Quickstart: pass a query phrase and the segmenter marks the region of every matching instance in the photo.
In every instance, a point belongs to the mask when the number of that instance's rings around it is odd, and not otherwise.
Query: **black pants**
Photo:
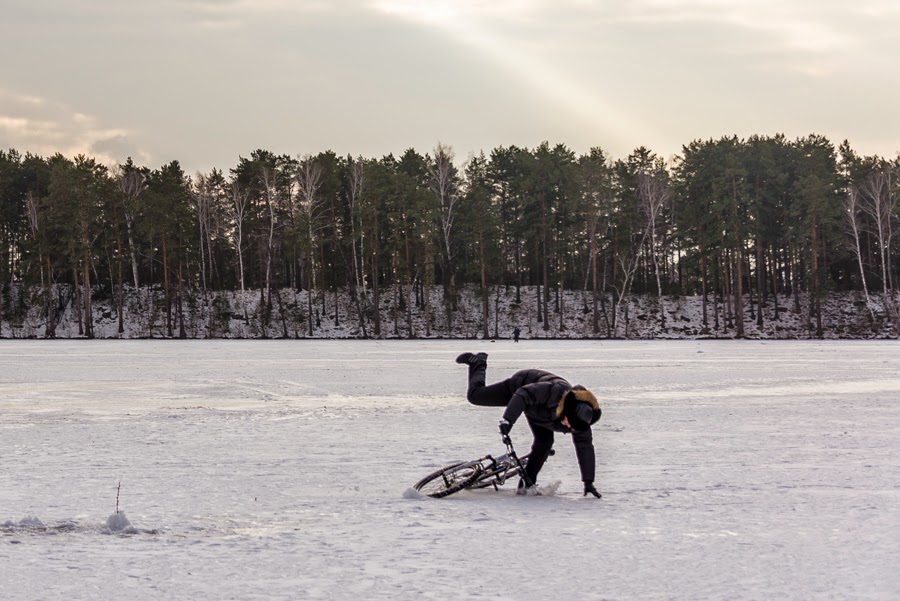
[[[489,406],[506,407],[515,391],[510,378],[490,385],[486,385],[486,364],[482,363],[477,365],[469,367],[469,374],[467,398],[470,403],[480,406]],[[536,425],[525,415],[533,435],[533,441],[529,458],[525,471],[533,484],[537,481],[537,476],[547,459],[554,443],[554,431]]]

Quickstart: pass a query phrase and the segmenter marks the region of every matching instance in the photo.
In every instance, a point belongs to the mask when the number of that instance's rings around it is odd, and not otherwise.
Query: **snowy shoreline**
[[[555,298],[544,321],[537,319],[537,288],[523,287],[519,304],[513,287],[491,289],[488,316],[488,334],[485,338],[481,300],[475,287],[461,290],[458,306],[448,325],[440,289],[433,290],[428,312],[423,306],[402,307],[390,293],[382,296],[379,334],[375,335],[373,310],[366,312],[365,329],[360,326],[358,308],[346,291],[315,297],[313,304],[314,323],[310,329],[308,292],[283,289],[274,293],[278,301],[269,312],[261,310],[260,291],[197,293],[185,301],[180,317],[175,308],[168,322],[162,292],[144,289],[126,294],[120,334],[119,316],[111,299],[93,301],[93,325],[94,338],[147,339],[183,338],[192,339],[423,339],[446,340],[511,339],[514,327],[521,327],[523,339],[564,340],[736,339],[728,306],[707,300],[707,327],[703,324],[701,296],[665,297],[661,300],[666,322],[660,318],[660,302],[654,295],[630,296],[620,312],[618,329],[606,323],[612,312],[602,313],[595,333],[589,292],[565,290],[560,296],[558,313]],[[886,318],[878,295],[872,298],[876,320],[873,324],[862,293],[830,293],[822,302],[823,339],[892,339],[900,336],[900,327]],[[810,315],[807,295],[769,298],[762,308],[763,320],[761,328],[755,318],[759,303],[747,296],[744,303],[744,337],[748,339],[785,340],[816,339],[816,318]],[[29,308],[12,319],[8,311],[0,315],[0,339],[58,338],[71,339],[83,338],[72,300],[62,296],[52,337],[48,333],[47,313],[39,295],[26,302]]]

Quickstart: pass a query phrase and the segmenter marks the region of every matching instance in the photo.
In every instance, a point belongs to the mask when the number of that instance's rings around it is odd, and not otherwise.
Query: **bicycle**
[[[518,457],[509,436],[502,436],[507,449],[505,453],[496,458],[489,454],[475,460],[451,464],[428,475],[414,485],[415,490],[433,498],[442,498],[466,489],[479,489],[492,487],[497,490],[509,479],[518,476],[524,479],[529,486],[533,484],[525,471],[529,455]],[[554,449],[549,453],[554,455]]]

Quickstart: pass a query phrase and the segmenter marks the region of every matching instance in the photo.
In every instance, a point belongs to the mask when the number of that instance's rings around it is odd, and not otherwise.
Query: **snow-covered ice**
[[[660,599],[900,599],[900,348],[896,342],[613,341],[498,342],[458,341],[14,341],[0,341],[0,598],[7,600],[63,599],[329,599]],[[433,500],[412,491],[412,483],[443,464],[503,450],[495,428],[501,411],[465,403],[465,369],[452,361],[462,350],[489,351],[489,380],[529,366],[550,369],[597,392],[605,413],[595,432],[601,500],[583,498],[571,441],[562,435],[541,476],[543,483],[562,482],[554,494],[517,498],[511,485]],[[522,450],[531,436],[522,422],[512,432]],[[121,518],[115,517],[119,481]]]

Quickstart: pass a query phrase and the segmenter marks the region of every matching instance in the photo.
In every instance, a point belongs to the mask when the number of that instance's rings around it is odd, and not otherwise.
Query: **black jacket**
[[[532,369],[516,372],[506,382],[511,397],[503,416],[510,424],[514,424],[523,412],[531,425],[557,432],[567,433],[571,432],[561,422],[563,403],[571,401],[572,397],[563,398],[571,391],[575,391],[576,400],[590,403],[594,410],[591,424],[596,423],[601,415],[601,410],[595,397],[580,386],[573,386],[564,378],[543,370]],[[593,481],[595,474],[595,457],[591,429],[572,433],[582,478],[586,481]]]

